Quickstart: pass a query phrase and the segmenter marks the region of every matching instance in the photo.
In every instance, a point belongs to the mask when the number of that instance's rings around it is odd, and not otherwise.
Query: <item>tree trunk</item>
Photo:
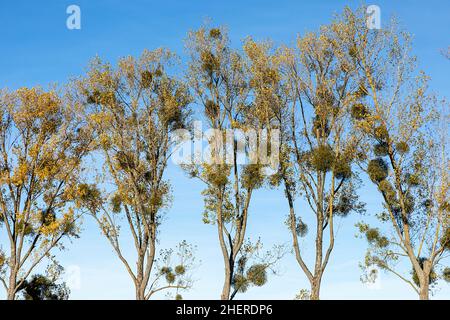
[[[316,275],[313,280],[311,284],[311,290],[310,299],[313,300],[320,300],[320,292],[321,280],[321,276],[318,276]]]
[[[423,281],[425,282],[420,285],[420,289],[419,296],[420,300],[429,300],[429,281]]]
[[[221,295],[221,300],[228,300],[230,299],[231,285],[231,280],[232,278],[230,265],[228,263],[225,267],[225,276],[223,288]]]
[[[10,290],[12,289],[8,289],[8,294],[6,299],[9,300],[15,300],[16,298],[16,292],[15,294],[14,289]]]
[[[426,259],[423,263],[423,267],[422,271],[419,275],[418,273],[419,283],[419,296],[420,300],[429,300],[429,286],[431,269],[432,269],[430,260]]]
[[[423,270],[422,275],[419,276],[419,283],[420,287],[419,296],[420,300],[429,300],[429,284],[431,269],[431,265],[429,261],[430,260],[425,260],[423,264]]]
[[[15,300],[15,296],[16,294],[14,288],[10,289],[9,287],[7,294],[7,300]]]
[[[16,292],[17,278],[17,274],[16,270],[12,269],[11,269],[9,281],[9,286],[7,292],[7,299],[10,300],[15,300]]]
[[[143,272],[144,274],[144,253],[141,251],[139,251],[138,254],[137,268],[136,281],[135,285],[136,287],[136,300],[145,300],[145,294],[144,277]]]
[[[319,214],[317,218],[316,249],[315,265],[314,270],[314,275],[313,279],[311,283],[311,293],[310,300],[320,300],[320,287],[321,283],[322,271],[323,247],[322,249],[323,243],[323,215]]]
[[[143,288],[142,284],[138,284],[140,283],[136,284],[136,300],[145,300],[145,296],[144,292],[145,288]]]
[[[221,300],[230,300],[231,287],[232,273],[234,261],[233,262],[232,257],[229,253],[226,246],[223,231],[224,227],[222,221],[222,199],[219,197],[217,207],[217,228],[220,246],[223,258],[224,263],[225,275],[223,287],[221,295]],[[229,248],[232,250],[232,247]]]

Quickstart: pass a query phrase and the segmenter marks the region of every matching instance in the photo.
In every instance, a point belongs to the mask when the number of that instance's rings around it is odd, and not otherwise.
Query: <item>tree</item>
[[[261,142],[263,137],[260,131],[263,123],[254,121],[255,104],[250,101],[249,75],[245,58],[236,50],[230,48],[226,31],[222,28],[201,28],[188,34],[187,44],[191,57],[189,68],[187,75],[192,89],[204,112],[204,118],[215,131],[208,139],[210,150],[206,155],[207,159],[196,160],[190,165],[184,167],[191,177],[199,179],[207,186],[203,193],[205,203],[204,222],[216,226],[225,270],[224,283],[220,299],[226,300],[232,299],[236,293],[231,290],[239,280],[239,259],[247,254],[243,250],[251,200],[254,191],[260,188],[264,184],[267,165],[258,159],[260,143],[252,147],[239,148],[250,138],[242,136],[253,132],[255,141]],[[244,164],[239,163],[238,156],[242,151],[253,155],[251,159]]]
[[[433,124],[436,118],[435,98],[427,93],[428,77],[422,72],[417,71],[416,58],[410,54],[411,46],[409,34],[403,31],[393,22],[383,30],[368,30],[365,26],[365,18],[363,14],[346,10],[342,20],[350,26],[349,33],[340,33],[339,45],[352,64],[360,84],[359,100],[352,106],[352,114],[355,128],[364,136],[364,143],[360,143],[361,165],[382,196],[385,211],[376,216],[389,227],[389,233],[385,234],[379,229],[364,223],[359,224],[359,229],[371,246],[365,260],[365,266],[375,265],[398,276],[412,286],[422,299],[428,299],[430,286],[437,278],[437,267],[448,248],[449,213],[448,198],[448,155],[446,150],[448,131],[444,133],[441,138]],[[410,276],[402,275],[397,263],[403,258],[408,260],[412,270]]]
[[[79,221],[73,202],[74,192],[79,184],[79,177],[82,171],[82,159],[90,150],[90,134],[79,117],[79,106],[66,96],[62,96],[54,90],[45,91],[40,88],[21,88],[13,92],[2,90],[0,97],[0,227],[5,230],[9,244],[9,251],[5,252],[0,251],[0,279],[7,292],[7,299],[15,299],[17,292],[33,271],[45,258],[52,259],[52,252],[57,248],[63,248],[62,239],[67,238],[71,239],[77,237]]]
[[[64,282],[58,284],[58,280],[63,270],[62,266],[56,265],[50,265],[47,270],[46,275],[37,274],[32,276],[31,280],[25,280],[21,285],[18,291],[22,293],[23,298],[26,300],[68,300],[70,292],[70,290]]]
[[[259,239],[254,245],[250,241],[244,242],[244,243],[241,249],[239,257],[237,261],[235,270],[232,281],[232,287],[233,289],[230,296],[230,301],[235,297],[237,293],[245,293],[251,286],[260,287],[266,284],[268,280],[268,271],[276,275],[275,264],[285,255],[285,248],[282,246],[276,246],[273,248],[262,253],[263,245]]]
[[[421,299],[428,299],[431,290],[441,278],[448,281],[448,270],[443,263],[449,249],[449,190],[447,140],[448,132],[440,139],[435,135],[438,131],[427,137],[417,130],[417,122],[422,113],[410,112],[412,127],[402,124],[391,129],[382,140],[372,137],[372,151],[368,152],[369,158],[366,171],[372,181],[376,186],[382,197],[385,210],[376,216],[384,224],[389,224],[391,232],[383,232],[378,228],[365,223],[358,223],[359,230],[370,245],[363,266],[367,267],[376,266],[397,276],[411,286]],[[400,262],[405,260],[410,262],[410,273],[404,274]]]
[[[272,110],[281,132],[280,164],[278,172],[272,180],[274,186],[282,184],[289,207],[289,213],[287,224],[292,235],[293,247],[298,264],[310,282],[310,299],[319,299],[322,278],[334,247],[335,238],[334,221],[337,217],[343,218],[352,212],[364,212],[364,207],[355,191],[359,183],[357,172],[352,168],[357,159],[356,150],[359,140],[353,133],[350,124],[349,110],[355,99],[354,92],[358,90],[358,85],[355,81],[352,68],[337,46],[338,32],[346,32],[347,25],[334,23],[321,27],[318,33],[310,33],[298,38],[296,48],[283,48],[272,54],[267,50],[258,61],[269,61],[261,70],[274,70],[277,80],[276,84],[263,87],[265,91],[269,91],[274,101]],[[296,213],[295,202],[299,195],[305,200],[315,221],[314,246],[314,263],[309,267],[298,239],[307,237],[308,229],[306,215]]]
[[[152,51],[145,51],[139,59],[128,57],[120,59],[117,69],[97,59],[93,62],[86,78],[77,82],[79,95],[86,103],[86,117],[94,131],[97,144],[97,151],[104,164],[103,177],[112,192],[101,191],[95,184],[85,184],[79,187],[79,205],[88,209],[132,279],[136,289],[136,299],[140,300],[149,299],[154,293],[167,289],[186,289],[190,287],[189,272],[193,262],[192,247],[184,242],[179,245],[178,265],[173,266],[168,264],[173,251],[163,251],[159,266],[155,266],[158,234],[165,209],[169,207],[171,199],[170,183],[165,179],[164,174],[171,152],[172,143],[169,136],[171,132],[184,126],[189,115],[188,105],[191,100],[186,85],[168,74],[166,70],[174,60],[173,54],[163,49]],[[127,228],[135,247],[137,259],[136,270],[122,253],[120,239],[120,232],[123,227]],[[158,281],[166,279],[165,284],[158,286]],[[125,224],[120,220],[125,217]]]
[[[23,291],[23,298],[26,300],[67,300],[69,295],[69,289],[63,284],[57,284],[53,283],[50,279],[42,275],[33,275],[30,281],[25,280],[20,289],[20,291]]]

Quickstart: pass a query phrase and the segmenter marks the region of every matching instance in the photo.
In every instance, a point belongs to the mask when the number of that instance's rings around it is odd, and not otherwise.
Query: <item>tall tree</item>
[[[172,251],[164,251],[158,262],[157,255],[158,231],[163,219],[164,211],[170,205],[171,197],[170,185],[164,175],[171,152],[172,143],[170,137],[171,131],[184,127],[189,115],[188,106],[191,99],[185,84],[168,74],[167,70],[174,61],[174,54],[162,49],[152,51],[144,51],[140,58],[127,57],[120,60],[116,69],[98,59],[93,62],[86,78],[78,82],[79,92],[87,104],[86,115],[96,134],[97,151],[103,163],[105,183],[112,192],[102,192],[94,185],[85,184],[79,189],[81,205],[87,207],[132,279],[136,290],[136,299],[141,300],[148,299],[157,292],[168,289],[186,289],[190,287],[189,269],[192,265],[193,259],[192,247],[183,241],[179,247],[177,260],[171,259]],[[136,262],[122,253],[121,238],[122,228],[125,228],[134,244],[136,257]]]
[[[322,279],[334,248],[335,238],[334,226],[336,217],[342,218],[353,212],[364,212],[364,206],[359,200],[356,191],[359,181],[358,175],[353,169],[356,158],[356,150],[359,140],[353,133],[350,125],[349,108],[355,100],[354,92],[359,88],[354,80],[352,67],[341,53],[336,43],[338,41],[337,30],[344,33],[347,25],[333,23],[321,27],[319,32],[307,34],[298,38],[296,48],[282,48],[269,60],[275,67],[268,65],[277,74],[278,84],[270,87],[278,107],[274,112],[281,131],[280,165],[278,173],[273,183],[283,185],[289,208],[287,224],[291,233],[296,260],[310,282],[309,299],[319,299]],[[314,235],[308,236],[308,214],[296,212],[295,204],[297,198],[302,198],[306,203],[312,217],[314,226]],[[314,242],[314,260],[310,264],[305,257],[299,241],[304,237],[306,242],[310,236]]]
[[[363,10],[353,12],[347,9],[339,21],[349,26],[348,33],[340,32],[338,44],[343,54],[348,57],[359,83],[358,100],[352,107],[351,111],[355,126],[365,138],[360,151],[363,168],[382,196],[385,211],[376,217],[389,226],[387,236],[377,228],[364,223],[359,224],[360,230],[369,241],[370,247],[365,263],[367,266],[373,264],[400,277],[412,286],[422,299],[428,299],[430,283],[436,280],[437,275],[435,270],[448,248],[449,217],[448,194],[448,176],[447,131],[442,135],[443,140],[432,125],[436,117],[435,99],[427,93],[428,76],[417,70],[415,57],[411,55],[411,43],[409,33],[399,29],[394,20],[382,30],[370,30],[366,28]],[[412,269],[411,276],[401,275],[400,268],[396,265],[401,258],[406,258]]]
[[[40,88],[22,88],[12,92],[3,90],[0,94],[0,227],[6,232],[9,243],[9,251],[0,253],[0,280],[7,292],[7,299],[15,299],[16,294],[35,268],[46,258],[52,259],[52,252],[57,248],[63,248],[62,239],[78,237],[78,215],[73,204],[74,192],[79,184],[79,179],[82,169],[82,159],[89,152],[91,139],[89,131],[79,117],[79,106],[68,98],[59,94],[55,90],[45,91]]]
[[[49,265],[46,271],[45,275],[40,274],[36,274],[31,277],[31,280],[25,280],[21,285],[18,292],[22,293],[23,299],[28,300],[69,300],[70,291],[65,282],[59,281],[62,273],[64,269],[58,265]]]
[[[65,284],[56,284],[50,279],[42,275],[34,275],[30,281],[25,281],[22,285],[20,289],[23,293],[23,298],[26,300],[68,300],[69,294],[69,290]]]
[[[254,105],[250,100],[249,74],[245,57],[236,50],[230,48],[226,31],[222,28],[202,28],[189,34],[187,44],[191,57],[188,74],[187,75],[198,102],[203,107],[204,117],[208,124],[216,133],[209,137],[210,153],[206,155],[211,161],[201,159],[186,167],[191,176],[200,179],[207,186],[203,192],[205,203],[204,223],[216,225],[225,271],[221,299],[225,300],[232,299],[237,292],[241,292],[248,287],[248,284],[263,285],[266,281],[246,281],[253,277],[243,279],[243,266],[249,269],[256,266],[248,266],[248,253],[253,251],[257,244],[244,247],[250,204],[254,191],[262,186],[265,180],[265,165],[257,158],[243,164],[239,163],[240,145],[245,144],[248,139],[235,135],[237,129],[245,135],[252,131],[257,141],[261,141],[262,136],[260,135],[261,123],[253,121]],[[265,272],[271,264],[258,264],[260,279],[266,278]],[[248,154],[258,155],[260,143]],[[227,135],[227,130],[231,130],[232,135]],[[244,151],[248,152],[250,148],[246,147]],[[275,253],[274,258],[280,255]]]

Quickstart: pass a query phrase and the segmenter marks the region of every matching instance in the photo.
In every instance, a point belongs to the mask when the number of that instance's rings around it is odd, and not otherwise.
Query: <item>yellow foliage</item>
[[[62,218],[62,222],[65,223],[72,222],[74,219],[74,212],[73,208],[69,208],[69,210],[65,213],[64,214]]]
[[[90,119],[93,123],[97,125],[101,125],[105,123],[105,122],[109,122],[111,119],[111,115],[106,113],[107,112],[99,112],[90,115]]]
[[[58,219],[53,219],[53,221],[52,221],[47,224],[40,227],[40,233],[46,236],[48,236],[56,234],[59,229],[61,225],[61,221],[57,220]]]
[[[102,133],[99,137],[99,143],[103,148],[107,149],[111,146],[111,142],[110,138],[107,134]]]
[[[60,110],[61,102],[55,92],[44,92],[38,88],[21,88],[17,90],[17,97],[20,103],[19,107],[12,114],[15,122],[18,124],[24,124],[26,125],[34,122],[38,119],[45,118],[55,114]]]
[[[13,176],[11,178],[11,183],[17,186],[23,185],[22,184],[25,182],[28,171],[28,166],[26,162],[22,162],[19,166],[15,168]]]

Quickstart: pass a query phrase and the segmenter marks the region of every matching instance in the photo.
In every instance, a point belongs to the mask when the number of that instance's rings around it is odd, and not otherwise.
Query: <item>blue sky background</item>
[[[298,33],[317,29],[321,24],[328,23],[334,13],[340,12],[345,5],[356,7],[361,1],[318,0],[314,1],[259,0],[243,1],[215,1],[209,0],[167,1],[65,1],[61,0],[33,1],[16,0],[0,2],[0,87],[16,88],[22,86],[48,85],[55,82],[63,83],[70,78],[83,74],[89,61],[96,55],[112,62],[125,55],[139,55],[144,48],[153,49],[163,46],[171,49],[184,58],[183,40],[189,30],[199,27],[207,20],[228,26],[233,45],[238,46],[248,34],[258,39],[270,38],[276,43],[292,43]],[[171,164],[167,173],[173,185],[174,202],[161,229],[161,248],[172,247],[184,239],[198,247],[197,256],[201,262],[194,274],[196,281],[192,290],[183,294],[185,298],[200,299],[219,299],[222,283],[223,267],[215,227],[202,224],[203,201],[200,195],[203,185],[187,178],[179,168]],[[431,89],[449,98],[448,78],[450,63],[439,52],[450,44],[450,2],[445,0],[411,1],[390,0],[369,2],[381,7],[382,23],[394,14],[414,36],[414,52],[418,55],[420,64],[432,78]],[[81,288],[72,290],[71,299],[134,299],[134,289],[128,275],[90,218],[85,217],[81,238],[67,245],[67,250],[56,255],[63,266],[78,266],[81,271]],[[383,273],[378,289],[368,288],[359,281],[361,271],[357,264],[364,259],[366,242],[355,238],[355,223],[364,217],[353,215],[337,224],[338,235],[330,264],[325,273],[321,292],[324,299],[415,299],[416,295],[406,284]],[[254,194],[249,219],[248,236],[253,239],[261,238],[267,248],[274,244],[290,243],[290,235],[284,223],[288,210],[282,192],[275,190],[260,190]],[[301,288],[309,288],[309,284],[297,264],[293,255],[287,254],[278,265],[279,275],[272,277],[267,285],[261,288],[252,288],[237,298],[256,299],[292,299]],[[371,220],[370,216],[381,211],[379,195],[367,181],[359,193],[367,204],[367,213],[364,218]],[[66,25],[66,9],[71,3],[81,6],[82,30],[67,30]],[[433,298],[450,298],[450,285],[442,285]],[[306,217],[309,213],[301,200],[297,202],[297,211]],[[308,258],[314,251],[305,244],[304,248]]]

